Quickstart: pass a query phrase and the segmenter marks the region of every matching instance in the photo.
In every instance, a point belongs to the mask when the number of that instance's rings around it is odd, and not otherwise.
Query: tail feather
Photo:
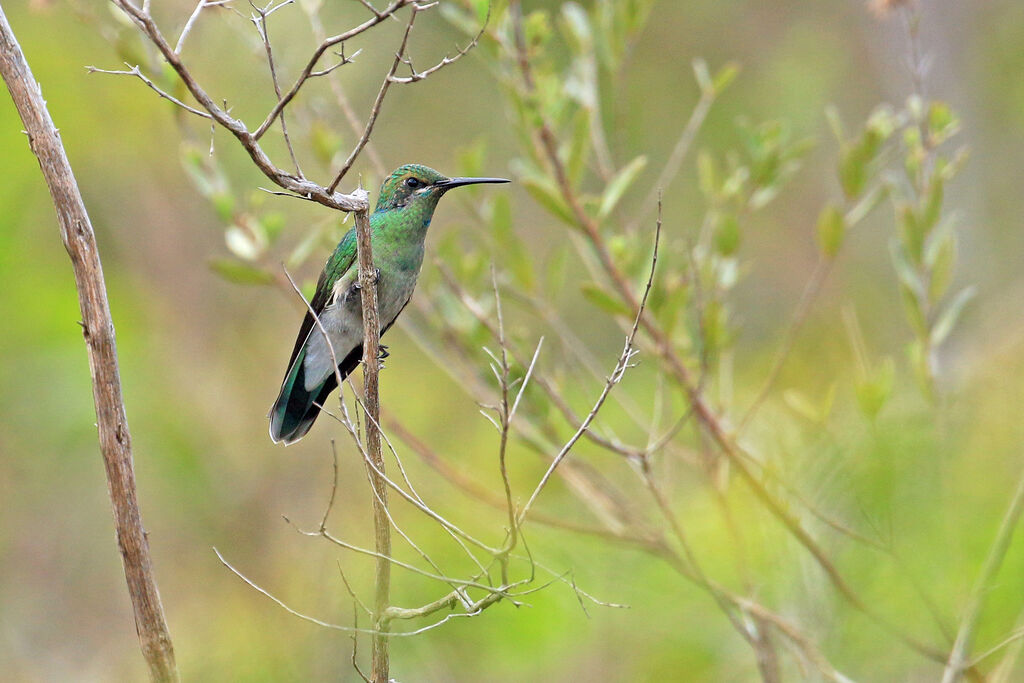
[[[294,443],[303,437],[311,428],[330,394],[337,386],[338,376],[344,379],[355,369],[362,357],[362,345],[351,351],[339,365],[337,375],[331,374],[322,383],[311,390],[307,390],[305,384],[305,348],[298,353],[284,381],[279,395],[270,412],[270,436],[275,443],[283,441],[287,445]]]

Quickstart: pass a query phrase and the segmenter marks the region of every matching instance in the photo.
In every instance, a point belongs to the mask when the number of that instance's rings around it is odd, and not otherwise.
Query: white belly
[[[363,342],[363,331],[361,299],[359,290],[353,287],[356,277],[354,267],[352,272],[340,278],[335,287],[336,294],[333,302],[324,309],[319,316],[322,327],[326,329],[330,345],[326,343],[319,325],[315,325],[306,344],[305,369],[305,387],[307,391],[312,391],[334,372],[334,368]],[[392,324],[411,296],[415,286],[415,278],[400,278],[385,280],[383,276],[377,286],[381,331]]]

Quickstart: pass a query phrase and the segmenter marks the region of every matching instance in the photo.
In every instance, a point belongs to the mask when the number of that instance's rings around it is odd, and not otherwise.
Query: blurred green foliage
[[[579,343],[551,338],[540,361],[582,413],[601,386],[579,368],[610,371],[629,312],[605,279],[578,256],[579,223],[528,134],[540,118],[553,123],[568,179],[632,283],[645,278],[659,188],[665,236],[651,311],[695,366],[705,365],[711,401],[737,422],[760,392],[816,267],[829,273],[770,392],[742,439],[754,446],[769,487],[782,482],[819,511],[888,550],[880,553],[814,518],[805,522],[864,600],[907,631],[946,649],[1022,468],[1024,372],[1019,171],[1024,145],[1024,93],[1018,85],[1024,14],[1011,0],[967,6],[924,1],[920,40],[933,63],[923,97],[913,97],[900,21],[874,19],[858,2],[548,2],[527,3],[525,45],[536,60],[537,97],[518,98],[498,41],[484,40],[476,53],[416,86],[396,88],[385,104],[373,142],[388,167],[415,160],[454,173],[515,176],[508,193],[467,192],[437,215],[428,246],[489,314],[491,261],[510,293],[509,336],[528,347],[558,318]],[[338,561],[358,588],[369,587],[371,565],[297,534],[280,519],[315,528],[331,489],[330,437],[341,445],[341,486],[333,523],[344,538],[369,545],[369,493],[356,453],[327,421],[287,452],[269,444],[265,421],[302,309],[281,283],[281,262],[307,287],[346,225],[310,205],[260,192],[267,185],[228,137],[188,121],[134,79],[85,73],[84,65],[150,64],[168,89],[179,87],[130,28],[98,2],[6,7],[61,131],[99,235],[117,329],[143,512],[185,680],[355,680],[348,636],[297,621],[242,584],[216,561],[211,546],[296,608],[334,623],[351,623],[351,602],[338,577]],[[12,106],[0,105],[0,315],[5,323],[0,339],[0,671],[11,680],[139,680],[144,675],[112,534],[72,280],[44,187]],[[528,529],[533,556],[603,600],[631,605],[628,611],[586,606],[564,584],[536,593],[519,610],[507,604],[393,645],[394,671],[401,680],[756,680],[754,656],[707,595],[655,557],[601,540],[535,525]],[[715,486],[729,474],[706,465],[700,437],[689,424],[679,436],[693,457],[658,461],[658,471],[708,575],[749,592],[799,625],[838,669],[858,680],[935,679],[941,671],[844,602],[809,557],[741,485]],[[489,386],[480,347],[494,340],[448,289],[429,256],[415,307],[388,337],[392,355],[382,378],[384,406],[450,463],[497,492],[496,438],[464,386]],[[246,120],[257,120],[274,98],[251,27],[225,11],[202,19],[185,50],[199,75]],[[647,347],[597,428],[630,444],[647,438],[631,416],[679,412]],[[354,138],[325,88],[289,124],[323,176],[346,154]],[[988,597],[974,652],[984,652],[1021,624],[1024,546],[1017,538]],[[487,12],[483,3],[446,2],[418,22],[413,55],[425,65],[463,43]],[[409,453],[409,476],[440,511],[499,542],[502,513],[460,493]],[[563,435],[564,427],[533,384],[522,411],[540,431],[511,450],[513,486],[526,496],[546,465],[532,450]],[[355,108],[364,113],[400,35],[395,23],[339,73]],[[631,508],[645,509],[650,496],[619,457],[582,442],[571,458],[609,476]],[[677,178],[656,187],[676,141],[702,97],[714,103]],[[595,523],[594,512],[560,479],[540,498],[538,510],[571,522]],[[403,525],[454,573],[471,571],[433,527],[398,505]],[[399,573],[395,604],[420,604],[437,586]],[[323,7],[324,26],[348,26],[366,17],[358,2]],[[282,70],[295,74],[309,44],[283,40],[276,46]],[[309,35],[302,12],[280,11],[275,36]],[[194,4],[153,3],[160,22],[178,28]],[[787,681],[816,676],[777,639]],[[721,497],[740,526],[747,571],[741,570]],[[363,185],[375,190],[380,174],[362,158]],[[1024,676],[1021,663],[1010,663],[1003,681]],[[873,210],[886,195],[893,211]]]

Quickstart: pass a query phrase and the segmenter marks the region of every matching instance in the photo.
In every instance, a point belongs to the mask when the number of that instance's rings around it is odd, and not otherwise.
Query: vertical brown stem
[[[179,680],[171,641],[151,565],[148,542],[137,503],[130,437],[122,396],[115,336],[96,239],[87,212],[57,130],[48,112],[39,87],[0,6],[0,71],[25,127],[31,149],[37,158],[57,212],[63,242],[72,262],[79,299],[92,383],[99,439],[115,521],[116,534],[133,608],[138,637],[153,680],[161,682]]]
[[[364,372],[364,408],[367,414],[365,443],[368,456],[374,467],[369,469],[374,492],[373,503],[376,553],[375,629],[378,633],[373,636],[372,649],[371,680],[375,683],[389,683],[389,652],[388,623],[384,616],[389,603],[391,555],[390,521],[387,512],[387,486],[382,476],[384,470],[379,431],[380,410],[379,399],[379,348],[380,326],[377,298],[377,272],[373,264],[370,223],[367,210],[355,212],[359,272],[364,332],[363,354]]]

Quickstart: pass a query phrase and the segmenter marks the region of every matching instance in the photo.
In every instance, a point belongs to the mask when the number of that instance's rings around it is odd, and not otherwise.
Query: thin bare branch
[[[633,234],[648,214],[648,207],[653,207],[661,192],[668,188],[678,174],[685,159],[717,96],[716,92],[712,89],[708,89],[701,92],[701,96],[691,113],[664,167],[631,221],[625,229],[626,234]]]
[[[632,328],[626,339],[623,350],[610,377],[596,402],[579,427],[556,456],[518,515],[518,523],[522,524],[534,502],[558,466],[593,421],[611,390],[621,379],[635,353],[633,341],[638,331],[653,283],[658,257],[662,223],[659,207],[659,216],[657,220],[650,271],[643,295],[640,301]]]
[[[437,72],[462,58],[478,45],[480,39],[486,31],[491,15],[491,3],[489,2],[485,19],[479,31],[464,48],[457,48],[454,56],[446,55],[442,60],[431,67],[421,71],[415,70],[410,57],[402,61],[409,67],[411,75],[407,77],[390,76],[391,82],[405,84],[420,81]]]
[[[332,438],[331,444],[333,472],[332,487],[329,499],[319,526],[320,533],[325,531],[328,518],[333,508],[335,500],[338,483],[339,474],[338,469],[338,459],[335,441]]]
[[[298,195],[307,197],[325,206],[346,212],[364,210],[368,205],[366,195],[358,190],[348,195],[329,190],[311,181],[300,178],[277,167],[258,144],[258,137],[250,133],[243,122],[232,117],[226,109],[219,106],[199,84],[174,50],[169,44],[146,9],[138,7],[127,0],[111,0],[114,4],[134,22],[179,76],[192,96],[216,123],[234,135],[258,168],[274,183]]]
[[[281,99],[281,92],[268,30],[267,17],[284,6],[292,4],[293,0],[284,0],[275,6],[272,3],[265,8],[259,8],[249,0],[251,5],[258,15],[251,18],[263,43],[265,50],[274,91],[277,98]],[[280,120],[282,132],[286,146],[293,163],[298,178],[304,178],[301,168],[294,151],[287,127],[285,112],[282,110],[280,114]]]
[[[383,102],[392,82],[393,77],[402,61],[416,17],[421,10],[419,5],[413,4],[411,13],[404,32],[402,40],[391,67],[382,82],[361,136],[332,182],[328,187],[328,191],[333,191],[351,168],[359,154],[368,142],[381,109]]]
[[[354,37],[377,25],[392,15],[401,8],[414,4],[414,0],[395,0],[386,9],[379,12],[374,11],[374,17],[346,32],[329,37],[322,41],[308,61],[302,72],[293,85],[279,100],[263,122],[252,134],[254,139],[258,141],[266,132],[284,108],[288,105],[311,75],[320,59],[329,49]],[[125,0],[114,0],[121,3]]]
[[[188,105],[156,86],[154,82],[142,73],[139,66],[126,63],[124,65],[129,67],[129,71],[117,70],[110,70],[102,69],[92,66],[86,66],[88,73],[100,73],[114,75],[125,75],[137,77],[161,97],[168,100],[186,111],[203,118],[210,119],[214,118],[209,113],[195,108]]]
[[[390,630],[386,631],[345,626],[324,621],[297,611],[249,578],[228,562],[222,555],[217,548],[212,548],[222,564],[250,587],[266,597],[290,614],[298,618],[325,628],[345,632],[367,634],[373,636],[386,638],[415,636],[438,627],[456,617],[469,617],[478,615],[483,608],[500,599],[501,593],[491,594],[474,604],[475,609],[471,612],[452,614],[437,622],[412,631],[398,632]]]
[[[202,10],[208,7],[218,7],[227,5],[234,0],[199,0],[193,12],[182,29],[174,49],[175,54],[181,54],[186,39],[197,21]],[[144,6],[144,12],[149,14],[149,2],[147,1]]]

